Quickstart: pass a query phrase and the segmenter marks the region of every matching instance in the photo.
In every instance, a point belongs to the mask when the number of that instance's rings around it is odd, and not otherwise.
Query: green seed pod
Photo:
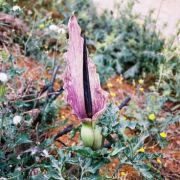
[[[96,126],[94,130],[94,138],[93,149],[96,150],[101,148],[103,143],[103,137],[101,133],[102,130],[103,129],[98,126]]]
[[[83,123],[81,129],[81,138],[83,142],[84,146],[88,147],[92,147],[93,146],[94,138],[94,133],[93,128],[91,124],[92,123],[85,122],[87,123]]]
[[[6,86],[5,85],[1,85],[0,83],[0,97],[3,98],[6,94]]]

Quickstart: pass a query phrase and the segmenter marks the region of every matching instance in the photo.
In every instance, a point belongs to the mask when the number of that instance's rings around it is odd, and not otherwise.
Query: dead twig
[[[71,124],[69,125],[64,129],[57,134],[54,138],[55,141],[60,137],[68,133],[73,129],[73,125]]]
[[[67,145],[63,142],[61,140],[57,139],[56,141],[60,143],[64,146],[67,147]]]
[[[53,86],[56,78],[57,73],[60,67],[61,66],[56,66],[54,69],[50,83],[48,89],[48,94],[53,92],[54,92]],[[49,95],[47,97],[47,99],[52,97]]]
[[[131,99],[131,97],[127,97],[119,106],[118,109],[119,107],[119,111],[120,110],[124,107],[128,105],[128,104]]]
[[[59,95],[61,95],[62,94],[64,90],[62,86],[58,91],[56,91],[53,93],[51,98],[53,102]]]
[[[73,129],[73,125],[71,124],[69,125],[63,130],[58,133],[54,138],[54,140],[60,143],[64,146],[67,147],[67,145],[59,139],[58,138],[68,133]]]

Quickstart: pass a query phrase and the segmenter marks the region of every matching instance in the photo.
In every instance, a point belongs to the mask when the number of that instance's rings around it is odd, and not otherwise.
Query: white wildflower
[[[7,74],[0,72],[0,82],[6,83],[8,81],[8,77]]]
[[[22,116],[16,115],[15,117],[14,115],[13,121],[14,126],[15,125],[19,124],[22,120]]]
[[[0,177],[0,180],[8,180],[8,179],[4,177]]]
[[[43,151],[42,151],[44,155],[46,158],[50,156],[49,155],[48,151],[44,149]]]
[[[40,159],[37,155],[35,158],[36,163],[37,161],[38,163]]]
[[[57,31],[59,28],[59,27],[53,24],[49,26],[49,30],[53,31]]]
[[[49,30],[53,31],[60,34],[64,34],[66,32],[64,28],[60,27],[59,27],[56,25],[53,24],[49,26]]]
[[[12,10],[15,11],[21,11],[21,8],[17,5],[16,5],[12,7]]]
[[[20,154],[19,156],[18,154],[17,159],[20,160],[21,158]]]
[[[30,151],[32,156],[39,152],[39,148],[36,146],[30,149]]]
[[[64,28],[59,28],[58,31],[59,34],[65,34],[66,32]]]
[[[21,171],[23,169],[21,167],[17,167],[16,169],[17,171]]]

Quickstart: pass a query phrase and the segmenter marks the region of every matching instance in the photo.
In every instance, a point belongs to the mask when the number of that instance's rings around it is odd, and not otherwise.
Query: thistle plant
[[[69,44],[67,53],[65,55],[67,63],[66,69],[64,75],[64,87],[67,97],[67,101],[71,106],[74,112],[82,123],[81,132],[81,137],[83,142],[85,146],[91,147],[97,149],[101,147],[103,140],[101,133],[101,128],[96,125],[96,123],[99,117],[104,111],[106,107],[107,97],[107,93],[101,88],[100,84],[99,75],[97,74],[95,65],[89,57],[88,57],[85,37],[81,37],[81,31],[76,18],[74,14],[70,19],[68,24],[69,38]]]

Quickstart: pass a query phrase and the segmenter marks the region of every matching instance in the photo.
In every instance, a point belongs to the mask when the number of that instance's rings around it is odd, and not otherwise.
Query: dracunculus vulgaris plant
[[[104,111],[106,107],[107,101],[107,93],[101,88],[100,84],[99,75],[97,74],[95,65],[92,61],[88,56],[86,45],[86,41],[85,37],[81,36],[81,29],[76,19],[75,15],[70,17],[68,25],[69,39],[68,46],[68,50],[65,55],[66,63],[67,63],[66,68],[64,74],[64,86],[66,97],[68,102],[72,108],[74,113],[82,123],[81,130],[81,138],[83,142],[84,146],[90,147],[94,149],[98,149],[102,146],[103,140],[101,133],[101,128],[96,125],[96,123],[99,117]]]

